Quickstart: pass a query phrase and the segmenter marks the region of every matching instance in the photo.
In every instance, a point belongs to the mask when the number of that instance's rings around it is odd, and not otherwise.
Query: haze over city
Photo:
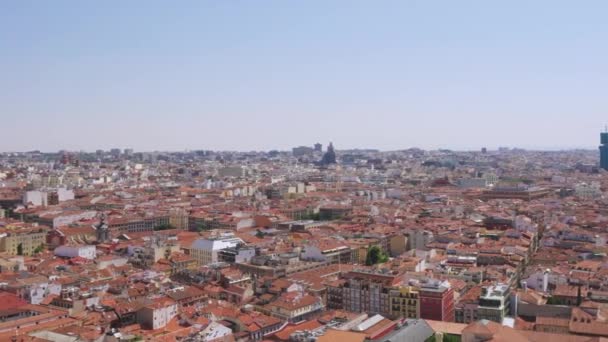
[[[333,141],[338,149],[367,148],[390,150],[409,148],[473,150],[506,146],[536,149],[597,148],[597,134],[608,120],[605,96],[608,79],[608,21],[604,20],[608,9],[606,1],[554,1],[304,1],[229,2],[225,1],[185,1],[173,7],[159,1],[99,2],[54,1],[3,1],[0,6],[0,151],[96,150],[127,146],[139,151],[200,149],[227,150],[286,150],[299,145]]]
[[[608,342],[608,1],[405,0],[395,1],[295,0],[69,1],[0,0],[0,342]]]

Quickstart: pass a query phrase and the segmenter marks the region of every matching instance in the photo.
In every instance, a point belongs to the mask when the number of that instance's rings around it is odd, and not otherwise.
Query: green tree
[[[23,247],[22,243],[19,243],[17,247],[17,255],[21,256],[22,254],[23,256]]]
[[[459,342],[461,341],[461,337],[456,335],[448,334],[444,334],[442,340],[442,342]],[[437,334],[434,334],[425,340],[425,342],[436,342],[437,340]]]
[[[552,305],[563,305],[565,304],[563,300],[560,298],[553,297],[549,297],[547,300],[547,304]]]
[[[319,213],[310,212],[302,215],[301,215],[299,219],[304,220],[311,220],[320,221],[321,219],[321,218]]]
[[[265,234],[261,231],[258,229],[255,235],[256,237],[260,238],[264,238]]]
[[[44,249],[44,245],[42,244],[41,243],[38,247],[37,246],[33,252],[35,254],[41,253]]]
[[[158,231],[165,230],[174,229],[174,227],[170,224],[162,224],[155,227],[154,226],[154,231]]]
[[[366,265],[370,266],[388,261],[388,256],[377,246],[375,245],[368,248],[366,259]]]
[[[443,338],[443,342],[459,342],[461,341],[461,337],[456,335],[448,334],[444,334]]]
[[[212,229],[211,228],[211,222],[207,221],[203,222],[205,223],[199,223],[196,227],[196,231],[199,232]]]

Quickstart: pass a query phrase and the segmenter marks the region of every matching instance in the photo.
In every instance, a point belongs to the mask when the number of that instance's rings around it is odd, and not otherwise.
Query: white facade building
[[[49,196],[55,193],[57,202],[62,202],[75,199],[75,196],[73,190],[69,190],[65,188],[58,188],[55,190],[36,190],[28,191],[24,193],[22,201],[24,205],[43,206],[49,206]]]
[[[205,265],[218,262],[218,251],[225,249],[235,247],[240,244],[245,244],[242,239],[232,236],[223,236],[223,237],[204,239],[199,239],[194,242],[191,247],[190,255],[198,261],[199,265]]]
[[[137,313],[137,319],[140,324],[146,327],[148,327],[154,330],[163,328],[177,315],[178,309],[178,305],[175,301],[169,300],[164,300],[142,307]]]
[[[581,198],[588,199],[600,197],[602,194],[601,187],[599,182],[593,182],[589,184],[585,183],[580,183],[575,186],[575,195]]]
[[[55,255],[61,257],[69,257],[67,258],[79,257],[92,260],[96,258],[96,247],[93,245],[87,245],[71,246],[63,245],[65,246],[60,246],[55,249],[54,252]]]
[[[24,205],[28,205],[30,204],[34,206],[47,206],[48,204],[48,194],[45,192],[37,190],[32,190],[34,191],[28,191],[24,193],[23,198],[23,203]]]

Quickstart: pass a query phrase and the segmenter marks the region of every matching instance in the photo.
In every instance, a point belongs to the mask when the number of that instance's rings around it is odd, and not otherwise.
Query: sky
[[[0,5],[0,151],[41,151],[132,148],[137,151],[210,149],[215,150],[287,150],[294,146],[333,142],[336,148],[373,148],[388,150],[409,148],[471,150],[504,146],[544,149],[597,148],[600,132],[608,122],[608,1],[513,0],[375,1],[292,0],[270,1],[151,1],[62,1],[1,0]]]

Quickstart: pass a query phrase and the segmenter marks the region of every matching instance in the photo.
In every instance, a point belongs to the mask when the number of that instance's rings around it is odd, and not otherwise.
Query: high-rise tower
[[[603,170],[608,170],[608,130],[605,131],[600,133],[600,135],[601,145],[599,146],[600,154],[600,168],[605,169]]]

